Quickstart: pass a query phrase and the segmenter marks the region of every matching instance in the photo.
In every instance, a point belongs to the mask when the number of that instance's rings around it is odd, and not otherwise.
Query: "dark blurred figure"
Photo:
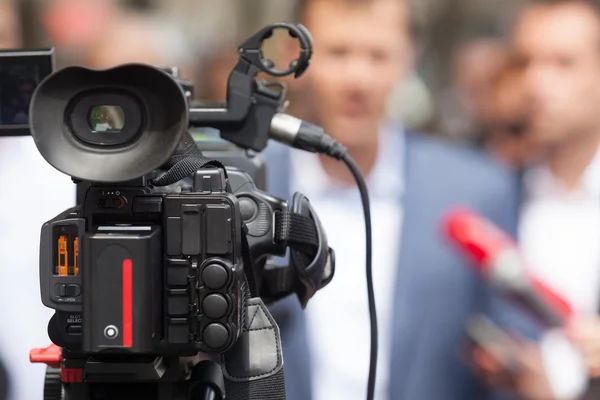
[[[518,81],[524,95],[524,109],[529,114],[526,136],[537,153],[536,163],[525,171],[523,182],[523,200],[519,225],[519,240],[522,252],[535,274],[564,296],[574,308],[574,320],[565,329],[543,330],[517,310],[501,302],[495,303],[493,314],[505,328],[520,333],[523,338],[511,356],[516,371],[506,371],[487,352],[475,351],[477,364],[484,376],[493,386],[508,389],[518,398],[533,400],[566,399],[600,399],[595,382],[586,393],[588,377],[600,377],[600,245],[600,2],[593,0],[536,0],[526,7],[517,20],[512,41],[517,70],[522,79]]]
[[[454,139],[470,141],[480,136],[482,128],[481,121],[483,104],[490,94],[491,87],[493,78],[506,60],[507,55],[505,43],[499,39],[491,38],[479,38],[468,42],[459,48],[452,63],[451,72],[451,86],[449,90],[441,95],[438,105],[440,130]]]
[[[519,71],[507,62],[497,75],[493,77],[488,96],[482,103],[481,113],[482,135],[481,140],[483,148],[491,155],[499,160],[508,164],[514,168],[519,170],[526,166],[533,156],[533,147],[529,142],[528,127],[527,102]]]
[[[459,358],[463,327],[469,313],[478,307],[479,282],[441,236],[438,224],[443,213],[457,203],[473,207],[509,231],[516,230],[516,181],[507,171],[474,152],[406,131],[403,126],[386,118],[387,101],[396,84],[411,73],[412,47],[407,6],[399,0],[303,0],[297,11],[298,20],[310,30],[314,43],[314,56],[306,73],[298,80],[288,80],[295,95],[294,110],[297,115],[319,125],[346,146],[365,177],[370,193],[373,228],[373,273],[379,325],[379,356],[376,399],[423,400],[460,400],[481,398],[482,389],[469,366]],[[315,295],[303,314],[296,299],[290,298],[271,308],[281,327],[286,369],[286,382],[289,400],[323,399],[364,399],[367,382],[369,358],[369,320],[364,272],[364,225],[360,200],[352,177],[342,163],[309,153],[291,151],[272,142],[266,152],[269,192],[287,198],[296,190],[306,194],[317,211],[327,232],[329,244],[336,250],[336,276],[327,287]],[[286,65],[297,56],[297,47],[289,45]]]
[[[29,104],[37,83],[30,81],[22,81],[15,83],[9,83],[2,88],[6,92],[1,94],[3,99],[2,106],[2,124],[8,124],[21,125],[28,124]]]

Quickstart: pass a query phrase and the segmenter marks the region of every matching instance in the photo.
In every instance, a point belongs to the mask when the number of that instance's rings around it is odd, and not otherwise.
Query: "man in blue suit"
[[[596,0],[535,0],[527,3],[512,26],[511,45],[513,64],[526,108],[528,123],[521,140],[537,153],[537,159],[523,174],[523,196],[518,230],[521,253],[532,273],[561,295],[572,307],[573,315],[566,327],[551,329],[536,323],[528,314],[506,302],[495,301],[490,314],[502,328],[519,334],[522,340],[504,351],[504,356],[513,358],[510,363],[500,363],[486,351],[476,351],[474,358],[484,377],[500,389],[506,389],[504,398],[515,398],[531,400],[600,399],[600,245],[600,102],[600,3]],[[513,367],[505,371],[504,364]]]
[[[387,100],[393,88],[409,70],[411,57],[407,9],[399,0],[307,0],[300,3],[298,18],[311,32],[314,42],[314,54],[310,69],[290,88],[298,95],[297,104],[303,107],[297,115],[321,126],[347,147],[366,178],[370,190],[373,224],[373,268],[379,323],[379,361],[376,399],[432,400],[479,399],[483,392],[467,363],[463,329],[467,317],[480,308],[484,290],[465,264],[440,235],[439,219],[453,206],[462,205],[471,207],[510,232],[515,231],[517,187],[512,175],[476,153],[404,131],[401,126],[388,123],[384,117]],[[361,399],[365,397],[369,356],[369,326],[364,265],[364,228],[358,191],[343,164],[314,155],[270,145],[266,152],[269,192],[287,198],[295,191],[301,191],[311,200],[327,231],[330,246],[336,250],[336,274],[332,282],[312,299],[306,310],[301,311],[296,299],[291,298],[271,307],[282,331],[288,400]]]

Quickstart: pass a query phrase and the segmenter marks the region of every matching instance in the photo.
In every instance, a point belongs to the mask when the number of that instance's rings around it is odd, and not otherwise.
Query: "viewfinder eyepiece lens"
[[[93,132],[114,132],[116,133],[121,132],[125,124],[125,114],[121,106],[115,105],[98,105],[91,108],[88,119],[89,126]]]

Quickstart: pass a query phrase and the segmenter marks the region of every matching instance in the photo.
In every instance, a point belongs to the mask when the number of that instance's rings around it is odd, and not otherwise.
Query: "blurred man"
[[[136,13],[126,9],[117,0],[52,0],[46,2],[42,20],[50,40],[77,63],[91,68],[102,69],[125,63],[142,63],[160,67],[177,66],[183,78],[189,79],[193,78],[191,48],[180,29],[162,16]]]
[[[588,377],[600,375],[600,321],[597,316],[600,308],[600,40],[600,3],[590,0],[537,0],[525,9],[518,19],[513,36],[513,47],[529,112],[527,136],[532,144],[544,157],[540,163],[528,171],[524,178],[524,196],[520,219],[519,238],[523,252],[536,274],[565,296],[575,309],[575,322],[566,331],[540,332],[538,327],[507,305],[497,304],[495,314],[506,327],[536,341],[525,341],[514,355],[514,365],[522,367],[517,373],[507,374],[494,362],[481,353],[477,355],[479,367],[489,381],[499,387],[507,387],[521,399],[576,399],[585,391]],[[591,399],[600,398],[600,392],[586,394]],[[510,375],[510,380],[502,382],[502,376]]]
[[[239,52],[235,46],[227,45],[215,50],[204,56],[200,63],[199,73],[197,73],[195,81],[198,89],[196,98],[213,102],[223,102],[226,100],[228,79],[231,72],[237,64],[239,57]]]
[[[367,180],[370,191],[373,222],[373,263],[379,325],[379,361],[377,379],[376,399],[437,400],[459,400],[480,398],[480,387],[468,367],[460,361],[463,325],[467,316],[477,307],[480,288],[475,277],[439,235],[439,221],[443,213],[455,204],[463,204],[480,211],[509,231],[516,230],[516,184],[507,173],[475,153],[445,145],[406,131],[384,119],[386,103],[395,84],[409,73],[411,54],[407,9],[400,0],[306,0],[299,3],[298,18],[310,31],[314,42],[314,55],[305,76],[292,83],[292,89],[300,93],[296,103],[297,115],[318,124],[347,147]],[[296,189],[306,194],[318,212],[328,234],[329,243],[336,251],[336,275],[330,285],[316,295],[303,315],[295,299],[291,298],[272,308],[281,327],[284,351],[288,400],[311,399],[311,392],[315,399],[364,399],[369,361],[369,321],[364,267],[364,226],[359,195],[350,174],[342,164],[327,158],[270,145],[266,157],[270,167],[269,192],[288,198]]]
[[[477,38],[461,46],[454,57],[451,69],[451,88],[439,98],[439,114],[441,130],[450,137],[461,140],[472,140],[481,134],[482,107],[486,99],[490,94],[491,86],[493,78],[506,60],[506,46],[501,40],[493,38]]]
[[[524,95],[524,89],[521,84],[519,70],[507,63],[492,79],[488,96],[482,101],[481,112],[482,135],[481,139],[484,149],[495,158],[517,169],[523,168],[533,156],[532,147],[529,143],[527,111],[527,101]]]

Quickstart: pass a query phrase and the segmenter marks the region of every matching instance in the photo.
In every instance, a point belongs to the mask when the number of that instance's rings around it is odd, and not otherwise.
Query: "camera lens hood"
[[[96,182],[122,182],[141,177],[165,164],[177,147],[188,128],[188,107],[186,97],[181,87],[171,76],[157,68],[140,64],[127,64],[108,69],[96,70],[80,67],[69,67],[56,71],[41,82],[34,93],[30,106],[30,129],[39,153],[56,169],[77,179]],[[110,122],[111,115],[117,119],[117,123]]]

